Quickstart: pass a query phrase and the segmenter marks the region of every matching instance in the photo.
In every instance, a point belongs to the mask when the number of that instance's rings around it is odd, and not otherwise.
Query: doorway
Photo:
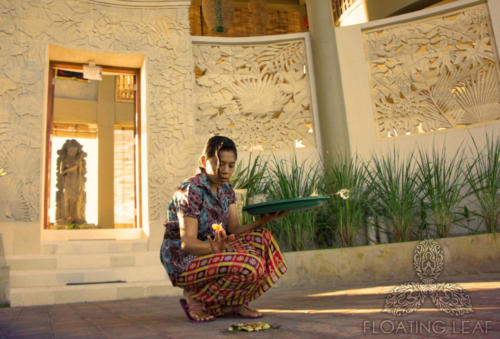
[[[44,229],[54,230],[133,228],[141,228],[141,217],[140,110],[140,69],[112,67],[104,65],[99,65],[102,75],[100,80],[88,80],[84,75],[84,64],[52,61],[49,66],[49,80],[46,146]]]

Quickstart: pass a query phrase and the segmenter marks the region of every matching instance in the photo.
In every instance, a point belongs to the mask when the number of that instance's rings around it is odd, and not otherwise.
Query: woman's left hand
[[[261,226],[262,226],[266,224],[275,219],[285,216],[290,213],[290,210],[284,210],[286,211],[282,211],[273,213],[268,213],[261,215],[260,220],[262,224]]]

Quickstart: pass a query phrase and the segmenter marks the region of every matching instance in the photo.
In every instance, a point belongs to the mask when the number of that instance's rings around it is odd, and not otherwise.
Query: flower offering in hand
[[[213,230],[217,231],[221,231],[222,229],[222,223],[218,224],[212,224],[212,226]]]

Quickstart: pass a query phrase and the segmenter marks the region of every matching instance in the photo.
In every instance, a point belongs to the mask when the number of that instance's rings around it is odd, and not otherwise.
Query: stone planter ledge
[[[345,248],[291,252],[285,252],[284,256],[289,270],[278,282],[277,287],[294,287],[345,286],[369,282],[393,282],[420,281],[414,270],[413,258],[417,241],[399,243],[383,244]],[[481,234],[439,239],[435,239],[444,252],[444,268],[437,282],[444,282],[449,277],[500,272],[500,236],[491,234]]]

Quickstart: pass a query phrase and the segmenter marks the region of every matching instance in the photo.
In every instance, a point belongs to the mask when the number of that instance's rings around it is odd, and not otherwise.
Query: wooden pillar
[[[98,158],[98,226],[101,228],[114,228],[114,119],[115,115],[114,92],[114,76],[109,76],[103,75],[102,81],[99,82],[98,91],[97,114],[97,123],[98,147],[99,151]]]

